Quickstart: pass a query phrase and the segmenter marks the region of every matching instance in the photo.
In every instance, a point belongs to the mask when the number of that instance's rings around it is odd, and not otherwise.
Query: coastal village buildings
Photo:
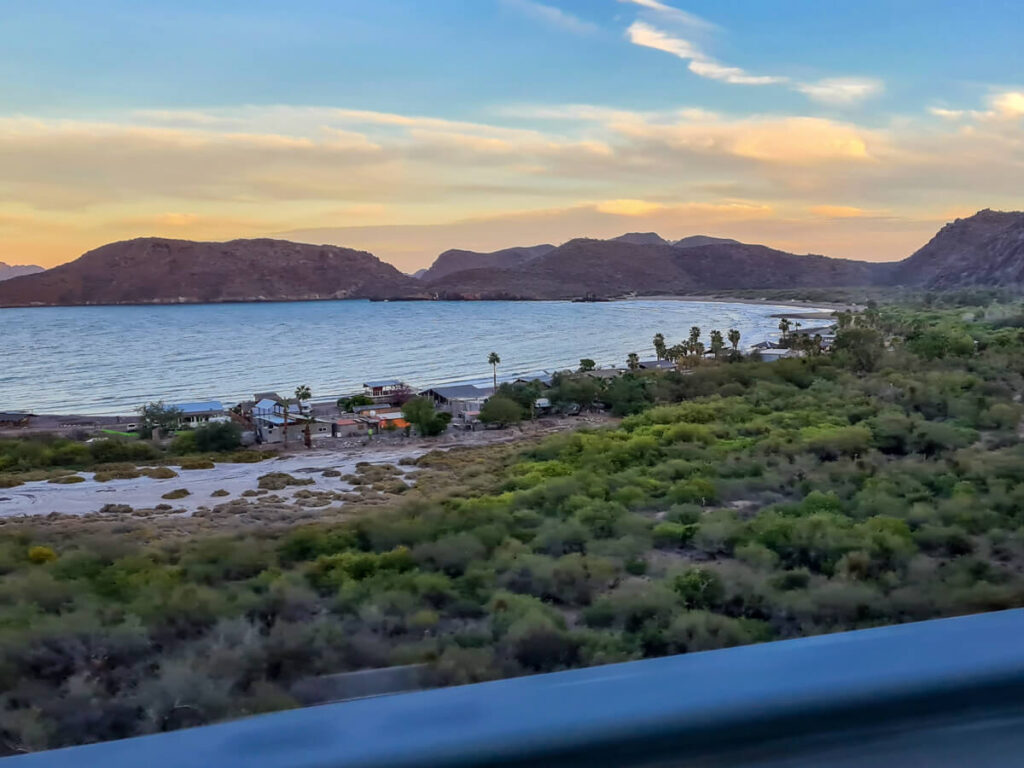
[[[382,380],[371,381],[363,383],[364,395],[378,401],[385,401],[411,393],[407,384],[397,379],[384,379]]]
[[[208,401],[190,402],[174,404],[170,407],[178,410],[181,414],[179,422],[183,427],[194,427],[205,423],[231,421],[220,401]]]
[[[0,427],[7,428],[11,428],[24,427],[28,425],[32,415],[28,413],[18,412],[0,412]]]
[[[670,360],[645,360],[639,362],[639,368],[643,370],[672,370],[676,368],[676,364]]]
[[[252,405],[249,415],[255,428],[257,442],[270,444],[284,442],[285,426],[295,434],[297,439],[306,422],[306,418],[298,409],[298,404],[290,404],[277,399],[266,397]]]

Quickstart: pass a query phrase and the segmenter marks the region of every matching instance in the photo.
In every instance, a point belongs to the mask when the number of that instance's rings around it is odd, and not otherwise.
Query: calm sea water
[[[652,336],[661,331],[671,343],[685,337],[694,324],[708,330],[738,328],[744,345],[777,335],[777,320],[770,317],[786,307],[709,302],[640,300],[605,303],[535,302],[388,302],[345,301],[203,305],[0,309],[0,410],[28,410],[38,413],[128,413],[144,402],[159,399],[175,402],[215,398],[230,403],[249,398],[255,391],[274,390],[290,394],[298,384],[309,384],[316,398],[351,392],[369,379],[400,378],[415,386],[490,380],[489,351],[501,355],[500,378],[577,365],[581,356],[622,367],[629,351],[653,358]]]

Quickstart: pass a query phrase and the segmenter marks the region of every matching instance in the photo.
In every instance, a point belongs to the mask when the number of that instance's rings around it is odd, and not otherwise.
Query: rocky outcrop
[[[985,209],[970,217],[956,220],[946,225],[922,248],[898,264],[894,271],[893,283],[939,290],[969,287],[999,287],[1017,289],[1024,288],[1024,212],[999,212]]]

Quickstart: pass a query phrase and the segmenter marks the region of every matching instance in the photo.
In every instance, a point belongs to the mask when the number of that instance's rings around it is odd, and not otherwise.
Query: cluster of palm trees
[[[712,330],[709,335],[709,347],[700,340],[702,332],[700,326],[692,326],[688,338],[681,342],[671,346],[667,345],[664,335],[659,333],[654,336],[653,342],[656,355],[658,360],[667,360],[679,363],[688,360],[701,360],[709,349],[717,360],[726,348],[726,337],[734,352],[738,350],[741,334],[737,329],[729,329],[725,335],[719,330]]]

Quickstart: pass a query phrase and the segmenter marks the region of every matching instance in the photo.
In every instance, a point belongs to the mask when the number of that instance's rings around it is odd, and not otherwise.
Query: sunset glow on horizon
[[[0,262],[53,266],[113,240],[150,236],[211,240],[271,236],[367,249],[408,272],[427,265],[446,247],[482,250],[650,230],[671,238],[708,233],[788,250],[871,260],[900,259],[922,245],[943,223],[981,208],[1020,209],[1024,164],[1024,58],[1016,36],[1022,12],[1015,3],[990,0],[965,7],[912,0],[897,4],[874,0],[843,9],[796,1],[726,7],[708,0],[672,4],[646,0],[501,0],[417,2],[181,3],[160,7],[107,0],[98,3],[40,2],[6,10],[0,48]]]

